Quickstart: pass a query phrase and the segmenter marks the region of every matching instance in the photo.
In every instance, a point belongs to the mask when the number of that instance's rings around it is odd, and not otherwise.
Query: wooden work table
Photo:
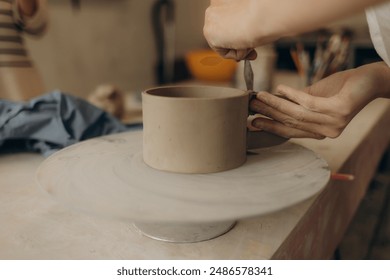
[[[24,153],[0,155],[0,259],[324,259],[331,258],[368,187],[382,155],[387,148],[390,140],[390,100],[379,99],[373,102],[358,114],[338,139],[312,140],[307,139],[294,141],[313,150],[327,160],[332,171],[355,174],[355,181],[331,181],[321,193],[293,207],[268,215],[240,221],[230,232],[213,240],[189,244],[172,244],[153,240],[140,234],[128,223],[91,216],[72,211],[55,202],[39,188],[35,181],[35,170],[44,159],[41,155]]]

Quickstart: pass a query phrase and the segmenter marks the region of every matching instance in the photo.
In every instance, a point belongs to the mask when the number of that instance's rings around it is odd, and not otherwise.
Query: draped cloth
[[[104,135],[128,131],[137,127],[135,126],[128,127],[111,115],[82,99],[57,91],[35,98],[28,102],[14,102],[7,100],[0,100],[0,148],[13,148],[17,147],[22,150],[42,153],[43,155],[47,156],[58,150],[83,140]]]

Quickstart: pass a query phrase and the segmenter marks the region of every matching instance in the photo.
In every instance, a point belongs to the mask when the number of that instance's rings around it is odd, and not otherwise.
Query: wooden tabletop
[[[210,241],[188,244],[176,244],[157,241],[143,236],[135,230],[132,225],[124,222],[96,217],[72,211],[55,202],[38,187],[35,181],[35,171],[44,158],[37,154],[20,153],[0,155],[0,246],[0,259],[273,259],[306,259],[331,258],[361,200],[374,173],[381,156],[388,146],[390,139],[390,100],[378,99],[370,104],[356,116],[340,137],[336,139],[314,140],[305,139],[293,141],[313,150],[326,159],[333,171],[354,174],[355,181],[331,181],[320,194],[304,202],[279,212],[264,216],[240,221],[233,229],[226,234]]]

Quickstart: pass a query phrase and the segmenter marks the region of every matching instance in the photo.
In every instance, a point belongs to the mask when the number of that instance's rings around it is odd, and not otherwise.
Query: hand
[[[309,138],[322,139],[326,137],[335,138],[339,136],[347,125],[360,110],[371,101],[378,97],[389,97],[390,87],[390,69],[385,63],[381,62],[366,65],[358,68],[336,73],[316,83],[302,91],[298,90],[282,85],[277,88],[277,96],[266,92],[259,92],[256,99],[251,102],[250,106],[252,110],[271,118],[271,120],[266,118],[257,118],[251,123],[255,127],[288,138]]]
[[[224,57],[238,60],[247,59],[256,59],[256,54],[253,49],[258,46],[270,43],[282,37],[291,36],[308,31],[315,30],[328,24],[333,21],[355,13],[362,10],[367,7],[386,0],[316,0],[318,1],[309,0],[211,0],[205,14],[204,35],[210,46],[214,50]]]
[[[213,49],[223,57],[237,60],[248,59],[252,60],[256,58],[257,54],[254,50],[254,41],[251,34],[253,29],[251,25],[250,13],[248,13],[248,9],[250,6],[251,0],[210,0],[211,4],[206,11],[205,16],[204,35],[210,46]]]
[[[21,15],[27,17],[31,17],[36,13],[38,6],[38,0],[17,0],[17,2]]]

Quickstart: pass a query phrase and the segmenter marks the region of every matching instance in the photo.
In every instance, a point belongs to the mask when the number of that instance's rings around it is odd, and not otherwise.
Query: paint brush
[[[290,54],[294,63],[295,66],[300,76],[303,76],[304,74],[304,72],[302,66],[298,57],[297,51],[292,49],[290,50]]]
[[[352,181],[356,178],[355,177],[353,174],[337,173],[333,173],[331,174],[331,178],[332,180],[345,181]]]

